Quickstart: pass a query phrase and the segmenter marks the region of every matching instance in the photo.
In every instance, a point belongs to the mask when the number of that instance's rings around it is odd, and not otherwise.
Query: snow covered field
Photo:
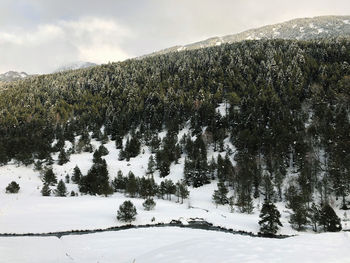
[[[237,212],[231,213],[228,206],[215,206],[212,201],[212,194],[216,188],[216,182],[196,189],[191,189],[190,197],[182,204],[176,202],[176,197],[172,196],[172,201],[156,199],[157,206],[151,211],[145,211],[142,205],[143,199],[126,197],[122,194],[118,193],[108,197],[84,195],[72,197],[43,197],[40,192],[42,185],[38,172],[33,171],[32,167],[17,167],[13,165],[7,165],[0,168],[0,224],[0,233],[36,233],[104,228],[121,225],[116,219],[117,209],[126,200],[130,200],[135,204],[138,214],[133,224],[150,224],[154,217],[153,223],[163,222],[168,223],[173,219],[180,220],[186,223],[187,219],[196,217],[205,219],[209,222],[237,230],[243,230],[257,233],[259,229],[258,221],[259,209],[255,209],[255,213],[250,215]],[[73,161],[64,166],[54,165],[54,169],[59,179],[64,177],[66,173],[70,174],[75,165]],[[79,156],[83,173],[87,171],[85,166],[90,167],[92,155],[86,154],[71,156],[72,161]],[[4,188],[13,180],[17,181],[21,188],[19,194],[6,194]],[[284,234],[296,234],[295,230],[291,229],[288,223],[288,219],[284,217],[281,222],[285,225],[279,233]],[[139,163],[135,160],[131,160],[130,169],[137,170]],[[69,190],[77,190],[77,184],[66,184]],[[288,216],[283,211],[284,204],[279,204],[282,215]],[[173,173],[166,178],[172,177],[175,182],[175,177],[180,175]],[[109,176],[117,175],[111,170]],[[155,177],[158,181],[162,179]]]
[[[190,199],[181,204],[175,202],[176,197],[171,201],[156,199],[157,204],[154,210],[150,211],[145,211],[142,205],[143,199],[126,197],[122,194],[115,194],[109,197],[91,196],[87,195],[75,197],[41,197],[40,190],[36,186],[42,186],[40,180],[34,177],[30,180],[23,177],[17,181],[21,187],[20,194],[6,194],[2,192],[0,196],[0,233],[37,233],[57,231],[78,230],[104,228],[115,226],[123,224],[116,220],[116,216],[118,208],[125,200],[130,200],[135,204],[138,214],[133,224],[149,224],[154,216],[154,223],[161,222],[167,223],[174,219],[181,220],[186,222],[186,219],[197,217],[202,218],[216,225],[220,225],[239,230],[244,230],[254,232],[258,232],[259,228],[258,223],[258,211],[251,215],[239,213],[230,213],[228,206],[219,206],[217,209],[211,200],[211,194],[216,186],[216,184],[207,185],[195,190],[191,190],[191,194]],[[281,233],[286,234],[291,233],[295,233],[286,222],[286,227]],[[189,205],[196,208],[189,209]]]
[[[12,237],[0,238],[0,262],[13,263],[66,263],[70,262],[95,263],[159,263],[197,263],[264,262],[272,263],[277,262],[308,262],[343,263],[350,262],[350,242],[349,233],[331,233],[299,236],[280,240],[276,239],[256,238],[202,230],[173,228],[135,229],[122,231],[73,236],[65,236],[60,239],[53,237]]]

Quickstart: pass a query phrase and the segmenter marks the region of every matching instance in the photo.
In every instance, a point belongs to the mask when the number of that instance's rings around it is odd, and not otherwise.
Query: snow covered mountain
[[[27,78],[29,76],[28,74],[24,72],[8,71],[8,72],[1,74],[0,75],[0,81],[4,82],[8,82],[22,79]]]
[[[60,72],[70,70],[74,70],[79,69],[86,68],[94,66],[98,65],[97,64],[89,62],[77,61],[79,62],[75,62],[65,65],[64,65],[60,67],[56,70],[53,72]]]
[[[175,46],[150,54],[151,56],[173,52],[203,48],[220,45],[226,43],[240,42],[246,40],[273,39],[307,40],[334,37],[350,37],[350,16],[318,16],[320,17],[294,19],[289,21],[277,24],[264,26],[259,28],[249,30],[236,34],[229,35],[221,37],[215,37],[202,41],[182,46]]]
[[[25,72],[9,71],[8,72],[1,74],[0,75],[0,82],[9,82],[23,79],[29,77],[30,75]],[[76,62],[65,65],[60,67],[56,70],[53,73],[71,70],[73,70],[91,67],[94,66],[98,65],[97,64],[89,62],[85,62],[79,61],[80,62]]]

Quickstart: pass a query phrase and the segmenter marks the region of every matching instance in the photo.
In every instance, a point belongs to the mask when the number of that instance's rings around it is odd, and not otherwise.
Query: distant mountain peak
[[[25,72],[8,71],[8,72],[1,74],[0,75],[0,81],[5,82],[9,82],[23,79],[28,77],[29,75]]]

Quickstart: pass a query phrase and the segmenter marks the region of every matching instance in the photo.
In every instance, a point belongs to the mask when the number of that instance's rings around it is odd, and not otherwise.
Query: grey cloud
[[[90,17],[83,17],[78,20],[68,21],[59,21],[54,24],[48,24],[40,25],[29,31],[19,29],[14,32],[5,32],[0,30],[0,35],[3,35],[0,39],[0,50],[7,50],[0,53],[0,59],[2,62],[0,66],[0,70],[5,71],[11,69],[27,71],[30,73],[40,72],[41,73],[47,73],[66,63],[77,61],[90,61],[100,63],[105,63],[109,61],[117,61],[125,59],[133,55],[125,52],[121,47],[124,40],[133,37],[132,32],[127,28],[123,26],[113,19]]]
[[[92,62],[101,62],[108,60],[122,59],[126,56],[135,56],[140,55],[179,44],[185,44],[211,37],[237,33],[247,29],[280,22],[299,17],[306,17],[322,15],[350,15],[350,4],[348,0],[287,0],[161,0],[101,0],[97,1],[87,0],[1,0],[0,7],[0,57],[1,61],[0,72],[10,69],[20,69],[32,72],[48,72],[53,64],[85,58],[97,60]],[[64,33],[50,42],[42,41],[36,45],[3,43],[4,34],[15,34],[17,39],[23,39],[22,35],[38,33],[38,28],[48,26],[58,26]],[[88,18],[103,21],[113,21],[115,28],[111,31],[100,32],[96,29],[93,33],[83,27],[83,23],[77,30],[73,26]],[[44,34],[42,38],[49,37]],[[118,28],[124,28],[121,32]],[[43,53],[46,57],[42,58]]]

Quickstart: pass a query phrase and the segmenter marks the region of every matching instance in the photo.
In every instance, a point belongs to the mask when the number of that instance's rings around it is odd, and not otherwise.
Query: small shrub
[[[137,214],[136,208],[131,201],[127,200],[129,201],[125,201],[122,205],[121,204],[117,213],[117,219],[120,221],[126,222],[130,222],[134,221]]]
[[[45,183],[42,188],[41,192],[42,196],[50,196],[51,194],[51,190],[48,184]]]
[[[12,181],[6,188],[6,193],[18,193],[20,189],[20,188],[19,184],[14,181]]]
[[[151,198],[148,198],[144,201],[143,206],[146,211],[148,211],[153,210],[156,205],[155,201]]]

